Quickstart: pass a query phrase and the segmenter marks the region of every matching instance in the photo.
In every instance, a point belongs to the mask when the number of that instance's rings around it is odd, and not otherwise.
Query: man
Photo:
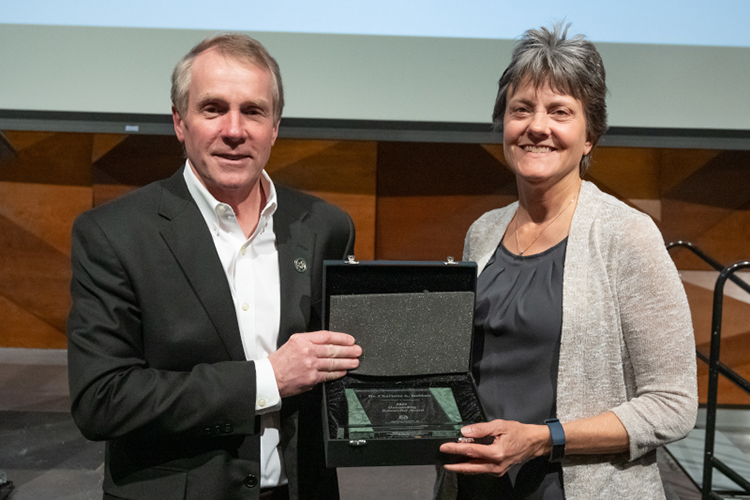
[[[103,498],[141,499],[338,498],[336,475],[323,464],[319,382],[338,378],[357,365],[361,350],[349,335],[324,331],[305,333],[320,326],[322,259],[342,259],[353,250],[354,228],[348,215],[316,198],[274,185],[264,170],[277,135],[283,104],[283,89],[277,63],[259,42],[243,35],[223,35],[204,40],[179,62],[172,77],[173,122],[177,137],[184,146],[188,162],[174,175],[81,215],[73,227],[72,309],[68,321],[70,387],[74,420],[88,439],[107,440]]]

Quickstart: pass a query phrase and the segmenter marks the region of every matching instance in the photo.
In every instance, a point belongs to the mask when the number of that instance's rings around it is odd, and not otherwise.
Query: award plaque
[[[443,464],[456,458],[440,453],[440,444],[460,439],[463,426],[486,421],[471,372],[471,356],[477,268],[475,263],[453,262],[397,262],[387,261],[359,262],[352,258],[347,261],[325,261],[323,275],[322,326],[326,329],[351,334],[362,349],[358,367],[341,378],[324,383],[322,398],[323,434],[327,467],[355,467]]]
[[[349,388],[345,390],[348,407],[348,437],[353,439],[366,438],[406,438],[429,437],[449,437],[461,435],[457,432],[464,425],[451,388],[447,387],[431,388],[383,389]]]

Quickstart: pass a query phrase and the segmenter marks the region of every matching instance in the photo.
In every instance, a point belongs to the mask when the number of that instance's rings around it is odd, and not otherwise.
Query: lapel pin
[[[300,273],[304,273],[307,269],[307,264],[305,260],[301,258],[298,258],[294,260],[294,267],[296,271]]]

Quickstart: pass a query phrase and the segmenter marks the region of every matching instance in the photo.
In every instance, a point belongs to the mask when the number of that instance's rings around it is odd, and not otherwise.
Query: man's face
[[[183,143],[190,163],[200,180],[217,200],[225,202],[237,202],[245,200],[257,184],[261,172],[268,160],[278,132],[278,124],[273,117],[273,82],[271,74],[249,62],[227,57],[212,48],[197,56],[193,62],[187,107],[183,116],[174,107],[172,112],[175,132],[179,141]]]

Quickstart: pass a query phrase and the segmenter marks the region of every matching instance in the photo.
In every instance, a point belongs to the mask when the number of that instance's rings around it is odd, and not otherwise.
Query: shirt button
[[[241,249],[241,253],[243,256],[246,255],[246,247],[244,247]]]
[[[267,402],[265,398],[259,398],[257,402],[258,406],[262,408],[266,406]]]
[[[252,474],[248,474],[244,480],[244,485],[249,488],[254,488],[258,485],[258,480],[256,476]]]
[[[249,307],[249,304],[247,303],[243,303],[242,306],[241,305],[243,311],[248,311]]]

